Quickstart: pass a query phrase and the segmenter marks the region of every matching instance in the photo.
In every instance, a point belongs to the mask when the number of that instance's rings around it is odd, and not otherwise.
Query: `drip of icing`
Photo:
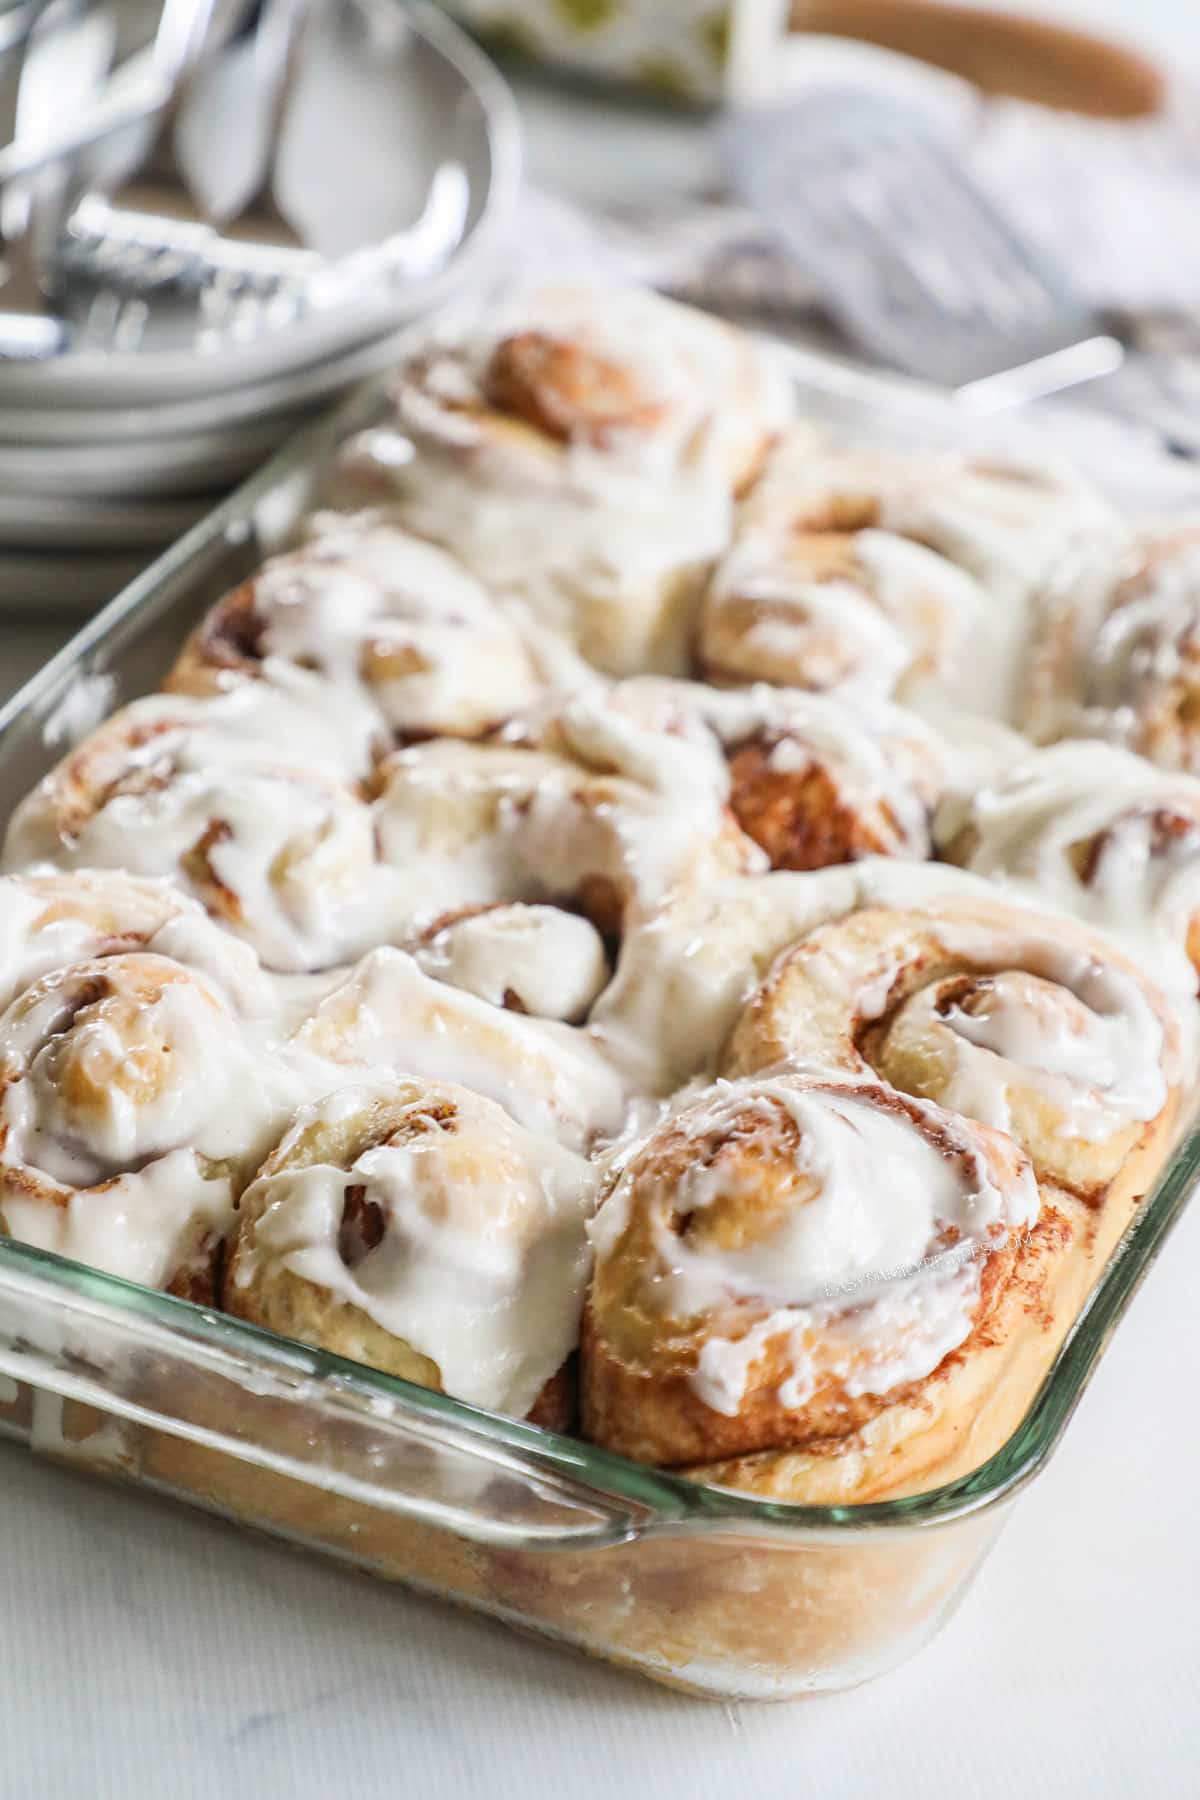
[[[1176,1000],[1179,1019],[1192,1039],[1197,975],[1186,949],[1190,921],[1200,910],[1200,781],[1161,770],[1131,753],[1105,743],[1073,740],[1024,757],[1009,774],[982,788],[969,803],[949,804],[939,834],[946,843],[967,829],[972,839],[968,866],[1032,904],[1058,908],[1115,938]],[[1193,828],[1154,843],[1154,817],[1162,813],[1195,822]]]
[[[448,924],[427,945],[415,951],[416,962],[427,973],[492,1003],[543,1018],[571,1021],[584,1017],[609,977],[603,942],[594,927],[581,918],[546,905],[499,905]]]
[[[589,1262],[584,1222],[596,1199],[597,1171],[583,1158],[545,1138],[526,1133],[497,1108],[462,1089],[446,1089],[455,1096],[455,1116],[448,1124],[431,1120],[420,1134],[364,1149],[346,1169],[325,1163],[263,1175],[248,1191],[243,1206],[253,1215],[260,1207],[249,1258],[238,1279],[249,1283],[277,1263],[367,1313],[378,1325],[436,1362],[445,1391],[474,1404],[524,1415],[575,1344]],[[360,1187],[385,1220],[382,1240],[350,1269],[337,1249],[346,1191]],[[301,1119],[301,1130],[341,1116],[363,1100],[365,1089],[336,1094]]]
[[[429,978],[409,954],[382,948],[363,958],[344,983],[325,999],[298,1033],[295,1042],[302,1052],[342,1063],[366,1064],[432,1080],[458,1082],[493,1100],[529,1130],[549,1136],[577,1149],[620,1128],[625,1114],[625,1089],[614,1065],[584,1033],[564,1024],[504,1012],[471,994]]]
[[[1179,1077],[1179,1047],[1175,1034],[1167,1031],[1138,975],[1035,930],[1000,944],[960,921],[940,921],[938,937],[951,955],[1001,972],[987,978],[986,996],[975,1017],[957,1010],[942,1020],[963,1047],[950,1104],[1004,1127],[1009,1119],[1005,1091],[1010,1084],[1037,1088],[1061,1113],[1059,1130],[1064,1136],[1089,1137],[1157,1116],[1167,1100],[1169,1085]],[[1038,987],[1006,971],[1026,971],[1048,987]],[[916,1005],[935,1007],[933,995],[919,995]]]
[[[938,1109],[919,1106],[904,1114],[880,1107],[870,1090],[831,1089],[772,1079],[720,1084],[673,1116],[698,1136],[740,1133],[757,1113],[768,1127],[782,1112],[795,1128],[794,1172],[808,1192],[763,1239],[724,1247],[672,1229],[677,1214],[699,1215],[730,1193],[731,1172],[716,1155],[688,1166],[672,1198],[670,1212],[654,1215],[654,1264],[647,1277],[651,1302],[676,1319],[728,1313],[730,1307],[754,1308],[748,1331],[707,1337],[691,1380],[704,1404],[730,1417],[745,1399],[750,1371],[771,1340],[787,1337],[790,1371],[779,1394],[784,1405],[801,1405],[821,1374],[839,1376],[849,1394],[885,1392],[930,1373],[970,1333],[979,1292],[982,1255],[1037,1218],[1040,1197],[1029,1164],[1019,1164],[1010,1187],[1002,1187],[983,1157],[961,1149],[947,1156],[921,1131],[920,1119],[939,1120]],[[590,1229],[601,1260],[612,1253],[628,1221],[636,1162],[621,1177]]]

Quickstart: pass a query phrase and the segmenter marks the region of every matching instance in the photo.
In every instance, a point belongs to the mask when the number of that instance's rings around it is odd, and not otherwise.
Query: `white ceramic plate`
[[[219,492],[261,463],[296,428],[301,416],[288,413],[252,423],[160,440],[53,446],[0,445],[0,491],[12,496],[19,495],[132,498]]]
[[[212,497],[134,501],[49,496],[0,494],[0,545],[12,550],[66,552],[79,550],[132,552],[138,550],[155,551],[175,540],[212,509]]]
[[[329,399],[361,379],[401,360],[413,327],[406,326],[375,341],[273,380],[175,401],[111,407],[78,407],[68,404],[0,406],[0,444],[79,446],[135,439],[143,442],[206,432],[248,421],[262,421],[272,414],[292,412]]]
[[[45,361],[0,366],[0,412],[17,406],[130,407],[182,401],[272,379],[378,339],[442,301],[498,228],[516,195],[520,155],[515,105],[505,83],[484,55],[443,14],[416,0],[334,0],[320,13],[320,31],[304,43],[312,99],[304,109],[305,68],[297,79],[295,131],[284,131],[276,163],[276,183],[328,210],[339,199],[385,241],[423,216],[432,195],[454,189],[462,200],[444,256],[358,306],[347,302],[243,337],[231,320],[215,330],[199,304],[153,308],[138,348],[75,349]]]

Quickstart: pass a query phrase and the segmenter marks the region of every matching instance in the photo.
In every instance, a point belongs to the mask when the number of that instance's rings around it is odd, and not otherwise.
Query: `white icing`
[[[222,1235],[232,1221],[232,1190],[228,1176],[206,1174],[194,1151],[180,1147],[156,1159],[144,1169],[120,1175],[105,1185],[64,1193],[62,1205],[49,1205],[15,1193],[0,1174],[0,1210],[8,1236],[117,1276],[152,1287],[166,1286],[183,1262],[199,1248],[206,1237]]]
[[[1163,772],[1139,757],[1106,743],[1073,740],[1024,756],[1012,770],[969,798],[948,802],[938,835],[950,846],[961,831],[971,833],[968,867],[1007,887],[1027,901],[1058,907],[1113,936],[1178,999],[1181,1020],[1191,1021],[1197,977],[1185,947],[1191,920],[1200,913],[1200,780]],[[1158,811],[1195,822],[1192,828],[1155,846],[1153,816]]]
[[[677,883],[719,862],[729,777],[714,743],[680,739],[640,724],[600,692],[572,697],[555,716],[549,748],[439,741],[400,752],[388,761],[375,815],[381,857],[401,876],[406,906],[414,925],[431,922],[446,913],[492,903],[572,898],[587,880],[602,879],[641,912],[650,908]],[[766,861],[747,840],[740,851],[749,867]]]
[[[733,1172],[711,1153],[685,1170],[666,1204],[654,1213],[654,1263],[645,1276],[653,1303],[673,1318],[728,1317],[730,1307],[752,1310],[748,1334],[708,1336],[692,1381],[704,1404],[732,1417],[744,1398],[750,1369],[771,1340],[787,1335],[791,1371],[779,1396],[785,1405],[802,1405],[821,1375],[840,1378],[848,1394],[881,1393],[930,1373],[970,1332],[979,1291],[982,1254],[1037,1218],[1039,1196],[1029,1165],[1020,1165],[1012,1184],[1000,1186],[983,1156],[968,1149],[943,1155],[912,1117],[881,1106],[871,1092],[770,1078],[720,1085],[673,1117],[673,1129],[733,1142],[758,1117],[765,1129],[785,1115],[798,1134],[792,1165],[802,1190],[777,1227],[765,1236],[724,1249],[680,1233],[673,1222],[729,1196]],[[610,1254],[625,1220],[638,1170],[635,1161],[597,1217],[592,1235],[599,1258]],[[935,1108],[913,1107],[936,1130],[942,1115]]]
[[[427,973],[499,1006],[515,1004],[516,1010],[539,1017],[574,1022],[584,1017],[609,977],[603,942],[594,927],[582,918],[550,906],[514,904],[497,906],[452,922],[414,952],[418,964]]]
[[[299,549],[268,563],[254,582],[254,612],[261,628],[260,650],[269,674],[276,659],[314,669],[346,697],[376,707],[391,729],[415,734],[442,731],[470,735],[492,727],[537,697],[541,686],[519,632],[484,586],[448,553],[369,513],[353,517],[323,512],[310,521],[308,539]]]
[[[585,1034],[555,1021],[527,1018],[501,1009],[424,974],[409,954],[382,948],[365,957],[300,1030],[295,1041],[302,1050],[341,1063],[361,1063],[431,1080],[457,1082],[499,1103],[520,1125],[581,1149],[598,1135],[617,1132],[625,1114],[624,1086],[614,1066]]]
[[[590,660],[617,673],[648,667],[681,670],[686,660],[687,596],[694,577],[729,541],[733,484],[749,465],[754,449],[791,409],[788,383],[775,358],[728,328],[648,294],[608,289],[603,295],[556,289],[490,312],[482,327],[421,351],[396,384],[397,412],[416,454],[379,430],[350,445],[340,485],[352,498],[371,493],[418,533],[450,546],[490,587],[521,595],[541,622],[578,642]],[[634,418],[625,426],[616,418],[600,433],[577,432],[564,443],[489,410],[482,395],[483,375],[497,345],[511,334],[531,329],[599,354],[626,372],[637,395]]]
[[[269,1279],[270,1265],[280,1265],[355,1306],[436,1363],[445,1391],[472,1403],[523,1416],[575,1344],[589,1262],[584,1222],[594,1202],[598,1174],[582,1157],[513,1123],[499,1108],[462,1088],[433,1089],[428,1096],[454,1100],[454,1120],[362,1151],[346,1170],[325,1162],[264,1176],[251,1186],[242,1204],[252,1214],[262,1207],[239,1280]],[[384,1235],[351,1269],[339,1254],[338,1239],[347,1187],[364,1187],[366,1200],[383,1213]],[[367,1102],[371,1089],[349,1089],[301,1116],[301,1130]]]

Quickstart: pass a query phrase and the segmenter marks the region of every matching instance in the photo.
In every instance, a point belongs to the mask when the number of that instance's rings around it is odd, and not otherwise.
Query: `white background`
[[[776,1707],[727,1707],[682,1699],[436,1604],[334,1568],[181,1509],[35,1464],[19,1449],[0,1446],[0,1800],[217,1800],[375,1800],[376,1796],[660,1797],[735,1800],[781,1796],[1058,1800],[1167,1800],[1200,1794],[1200,1308],[1200,1206],[1180,1226],[1109,1352],[1055,1461],[1023,1500],[966,1604],[938,1641],[902,1670],[852,1694]],[[1056,9],[1086,23],[1137,26],[1166,51],[1200,66],[1200,10],[1192,0],[1067,0]],[[56,633],[8,630],[0,645],[9,682],[52,648]]]

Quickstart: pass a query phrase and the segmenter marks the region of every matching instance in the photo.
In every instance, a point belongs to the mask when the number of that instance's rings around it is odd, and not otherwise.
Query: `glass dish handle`
[[[341,1498],[485,1543],[515,1549],[581,1548],[618,1544],[637,1535],[651,1515],[661,1527],[664,1509],[682,1511],[679,1499],[647,1469],[644,1497],[602,1491],[571,1473],[569,1443],[520,1424],[479,1416],[438,1394],[381,1376],[241,1324],[11,1243],[0,1243],[0,1373],[77,1405],[51,1429],[71,1436],[71,1455],[88,1461],[88,1421],[96,1437],[97,1458],[136,1471],[148,1434],[163,1433]],[[39,1445],[36,1403],[33,1446],[65,1453],[65,1442]],[[111,1415],[127,1423],[114,1435],[109,1421]],[[119,1288],[119,1307],[104,1296]]]

